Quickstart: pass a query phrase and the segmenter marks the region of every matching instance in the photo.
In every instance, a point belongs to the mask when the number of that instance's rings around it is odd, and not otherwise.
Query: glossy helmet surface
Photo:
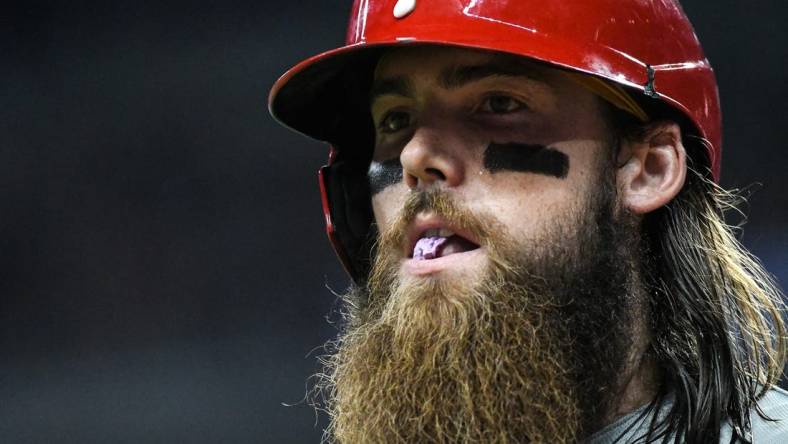
[[[714,179],[719,180],[721,149],[721,115],[715,77],[691,25],[677,1],[671,0],[354,0],[345,45],[307,59],[289,70],[274,84],[269,97],[269,111],[281,123],[301,133],[330,144],[329,164],[320,170],[320,185],[328,235],[347,271],[357,282],[365,276],[369,250],[371,211],[365,181],[374,132],[367,108],[366,96],[378,54],[386,47],[420,44],[431,44],[481,49],[514,54],[603,79],[621,86],[639,100],[656,101],[686,119],[685,131],[702,139],[707,150],[709,168]]]

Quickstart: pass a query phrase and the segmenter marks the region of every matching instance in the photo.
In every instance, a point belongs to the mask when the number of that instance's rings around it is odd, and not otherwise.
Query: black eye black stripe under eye
[[[374,195],[382,191],[386,188],[401,182],[403,177],[403,169],[399,158],[397,157],[380,162],[373,161],[370,166],[368,173],[369,185],[371,194]]]
[[[534,144],[509,143],[505,144],[491,143],[485,151],[483,160],[485,168],[492,173],[503,171],[526,172],[548,175],[563,179],[567,176],[569,167],[569,160],[567,155],[559,151],[542,145]]]

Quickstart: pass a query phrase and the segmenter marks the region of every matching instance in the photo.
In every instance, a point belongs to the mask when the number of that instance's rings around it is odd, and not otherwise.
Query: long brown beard
[[[398,222],[381,235],[369,283],[348,298],[357,308],[351,311],[347,331],[338,339],[336,353],[327,359],[327,369],[320,387],[327,396],[331,424],[326,435],[341,443],[574,442],[590,428],[607,402],[605,395],[626,351],[625,335],[618,335],[625,307],[586,300],[590,296],[572,293],[579,286],[590,284],[588,273],[581,269],[577,226],[594,222],[598,208],[579,209],[576,220],[553,229],[547,247],[525,254],[507,246],[494,219],[473,215],[457,207],[444,193],[421,193],[408,200]],[[402,278],[399,273],[403,230],[418,212],[430,209],[451,223],[471,231],[486,250],[488,265],[480,279]],[[577,336],[601,326],[620,339],[590,350]],[[601,325],[595,315],[598,310],[613,311]],[[587,303],[601,306],[589,315]],[[614,280],[613,287],[622,284],[608,274],[601,278]],[[593,368],[587,376],[583,364],[604,368]],[[556,247],[555,243],[572,246],[571,251]]]

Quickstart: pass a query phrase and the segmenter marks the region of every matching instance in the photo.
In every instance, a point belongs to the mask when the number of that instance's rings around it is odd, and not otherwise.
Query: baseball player
[[[782,296],[769,275],[735,238],[721,216],[735,197],[717,186],[721,169],[721,117],[715,76],[680,5],[673,0],[355,0],[344,46],[307,59],[283,75],[272,89],[269,106],[274,117],[290,128],[331,145],[328,165],[320,169],[320,187],[329,237],[353,283],[345,296],[346,325],[326,358],[326,369],[315,388],[331,418],[326,440],[345,443],[441,443],[788,442],[788,394],[775,386],[782,373],[785,351]]]

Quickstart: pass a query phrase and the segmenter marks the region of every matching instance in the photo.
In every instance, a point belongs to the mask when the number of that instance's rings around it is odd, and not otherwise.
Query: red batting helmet
[[[519,55],[606,80],[624,88],[632,95],[669,107],[686,121],[684,130],[705,140],[710,170],[714,179],[719,179],[721,146],[721,118],[715,77],[689,21],[676,0],[354,0],[345,46],[309,58],[286,72],[273,86],[269,100],[269,108],[273,116],[285,125],[299,132],[331,144],[329,163],[320,170],[320,186],[329,237],[349,274],[357,281],[364,278],[368,262],[371,212],[366,182],[366,172],[374,136],[366,98],[376,60],[382,48],[418,44],[432,44],[491,50]]]

